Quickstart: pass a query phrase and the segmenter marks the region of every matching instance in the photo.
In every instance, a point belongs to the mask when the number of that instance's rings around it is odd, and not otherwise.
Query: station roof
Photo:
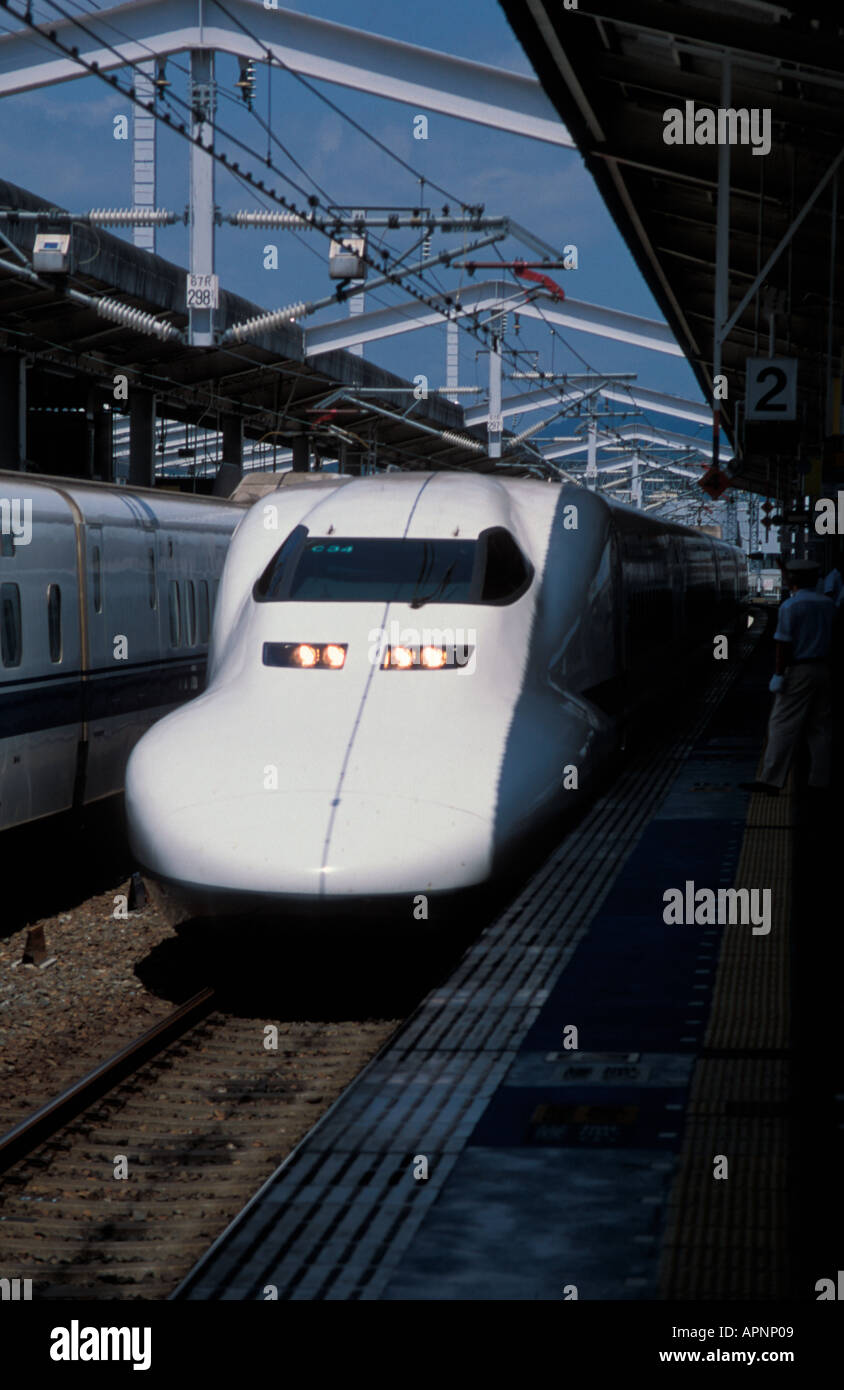
[[[218,416],[242,416],[247,437],[258,438],[276,427],[287,438],[309,431],[323,453],[337,453],[337,427],[365,446],[371,429],[377,439],[380,462],[406,462],[413,467],[478,466],[479,452],[416,429],[413,420],[436,430],[456,430],[485,444],[485,430],[464,428],[463,408],[437,395],[413,403],[412,420],[392,420],[367,409],[367,403],[337,402],[340,413],[319,422],[318,403],[340,386],[378,388],[386,393],[369,399],[397,415],[407,410],[412,398],[388,393],[388,388],[407,387],[407,381],[347,351],[337,350],[306,357],[304,332],[296,325],[282,325],[252,341],[226,347],[199,348],[161,339],[101,317],[96,311],[69,299],[58,276],[44,289],[0,267],[0,348],[21,350],[41,365],[85,378],[88,385],[112,389],[115,372],[125,372],[131,385],[152,388],[159,397],[159,415],[209,425]],[[186,328],[185,269],[98,228],[79,222],[73,224],[73,271],[66,284],[91,296],[106,296]],[[263,313],[267,309],[221,289],[217,325],[220,329]],[[12,184],[0,180],[0,208],[48,212],[54,205]],[[37,223],[3,218],[0,231],[30,259]],[[0,260],[13,265],[15,252],[0,238]]]
[[[844,118],[844,10],[814,0],[779,5],[762,0],[635,0],[582,0],[571,10],[558,0],[500,0],[546,92],[568,126],[618,226],[707,395],[711,400],[718,150],[714,145],[665,143],[667,109],[720,108],[722,56],[729,51],[732,87],[730,107],[771,111],[771,152],[757,155],[749,145],[732,144],[729,256],[729,316],[733,314],[765,263],[843,149]],[[735,441],[736,403],[744,397],[746,357],[788,356],[798,358],[798,401],[805,414],[803,442],[816,447],[824,435],[828,362],[827,339],[832,274],[832,345],[836,363],[844,337],[844,270],[835,264],[833,244],[833,179],[829,179],[791,241],[768,272],[761,291],[745,307],[724,345],[722,370],[728,377],[729,398],[721,403],[725,432]],[[771,482],[766,458],[748,455],[738,466],[738,485],[767,492]],[[768,307],[782,291],[774,328],[774,352],[769,354]],[[844,189],[839,191],[836,221],[840,248]]]

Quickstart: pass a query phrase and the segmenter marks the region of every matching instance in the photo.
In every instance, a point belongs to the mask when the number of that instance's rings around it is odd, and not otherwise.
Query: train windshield
[[[432,602],[450,604],[508,604],[520,597],[530,585],[534,573],[509,531],[499,527],[486,529],[477,539],[424,539],[357,537],[311,537],[304,526],[299,526],[289,535],[254,586],[253,595],[258,602],[401,602],[417,608]]]
[[[404,602],[416,607],[432,601],[440,603],[465,603],[471,600],[478,548],[477,540],[424,540],[393,538],[309,537],[303,528],[297,528],[283,545],[255,587],[255,598],[264,601],[320,602]]]

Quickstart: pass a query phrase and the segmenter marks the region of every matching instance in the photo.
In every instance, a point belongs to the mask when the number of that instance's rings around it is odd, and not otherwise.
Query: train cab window
[[[154,610],[157,606],[157,583],[155,553],[154,548],[150,547],[147,552],[148,568],[148,600],[150,609]]]
[[[209,639],[210,623],[209,588],[207,580],[200,580],[198,586],[198,639],[201,645],[207,644]]]
[[[22,653],[22,632],[20,590],[18,585],[13,583],[2,583],[0,587],[0,651],[4,667],[15,667],[21,665]]]
[[[186,604],[185,608],[186,624],[186,644],[190,646],[196,645],[197,629],[197,613],[195,584],[192,579],[188,579],[185,584],[186,590]]]
[[[92,546],[91,557],[93,603],[95,612],[102,613],[103,609],[102,580],[102,563],[100,546]]]
[[[59,663],[62,658],[61,596],[60,586],[56,583],[48,585],[47,592],[48,639],[51,663]]]
[[[533,573],[511,534],[505,528],[491,528],[481,534],[480,540],[485,541],[486,559],[481,596],[481,603],[509,603],[521,596],[529,586]]]
[[[171,580],[169,586],[169,612],[170,646],[179,647],[181,640],[181,610],[179,586],[177,581]]]

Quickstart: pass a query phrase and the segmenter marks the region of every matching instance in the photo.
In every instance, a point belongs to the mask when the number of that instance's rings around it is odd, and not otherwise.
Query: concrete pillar
[[[24,358],[16,353],[0,354],[0,468],[11,470],[22,469],[26,455],[26,371]]]
[[[86,466],[86,476],[108,482],[113,481],[112,430],[112,418],[111,411],[104,408],[108,397],[97,387],[89,387],[86,396],[87,449]]]
[[[243,420],[240,416],[226,415],[221,419],[222,449],[221,460],[225,463],[230,463],[242,469],[243,455]]]
[[[309,452],[309,437],[306,435],[293,436],[292,443],[292,455],[293,453],[292,465],[293,471],[309,471],[310,461]]]
[[[113,434],[113,412],[105,406],[105,402],[100,400],[94,419],[94,475],[105,482],[114,482]]]
[[[130,432],[129,475],[129,485],[153,487],[155,482],[155,397],[153,391],[133,386],[130,390],[129,409]]]

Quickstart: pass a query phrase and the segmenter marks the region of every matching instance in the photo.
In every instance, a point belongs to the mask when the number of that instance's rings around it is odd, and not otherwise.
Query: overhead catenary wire
[[[470,206],[442,186],[422,174],[377,137],[358,122],[323,92],[316,88],[301,74],[292,69],[265,44],[250,29],[240,18],[232,14],[220,0],[213,1],[230,21],[238,26],[244,34],[266,53],[268,64],[274,64],[290,75],[311,93],[331,109],[396,163],[412,174],[417,182],[423,181],[452,202],[456,202],[463,207]]]
[[[99,71],[96,64],[92,64],[88,65],[78,58],[78,54],[74,51],[71,51],[71,55],[83,66],[87,66],[90,71],[94,72],[99,76],[110,83],[114,87],[118,90],[123,91],[116,79],[108,77]],[[443,309],[441,305],[435,301],[431,302],[423,295],[407,284],[405,288],[415,297],[426,303],[431,307],[436,309],[438,313],[443,313]],[[238,166],[224,156],[219,154],[215,151],[210,151],[213,155],[222,165],[230,170],[230,172],[235,172],[239,175],[241,172]],[[35,25],[31,21],[27,15],[19,15],[8,3],[3,6],[13,15],[29,25],[29,27],[34,29]],[[284,203],[287,202],[273,190],[264,189],[262,182],[258,181],[258,186],[270,197],[277,201]],[[283,61],[278,59],[264,46],[270,60],[283,69],[292,72]],[[243,25],[241,21],[231,15],[226,9],[224,5],[219,5],[220,9],[231,19],[241,27],[245,32],[249,32],[247,26]],[[228,132],[223,130],[218,127],[220,133],[224,138],[232,140],[235,143],[243,147],[243,142],[239,141]],[[72,18],[66,15],[66,12],[62,10],[61,6],[56,4],[51,4],[51,8],[55,9],[58,13],[63,14],[68,18]],[[479,336],[472,327],[459,320],[461,327],[473,332],[475,336]],[[287,179],[288,177],[282,171],[277,169],[274,165],[270,165],[279,176]],[[150,104],[142,101],[136,103],[148,111],[151,109]],[[518,354],[512,349],[508,349],[515,360],[524,354]],[[326,234],[330,234],[330,229],[321,225],[318,229]],[[166,124],[171,125],[172,129],[172,123],[164,118],[160,117],[158,112],[153,111],[154,116],[155,114],[160,119],[164,119]],[[123,94],[130,97],[130,99],[136,100],[133,92],[123,92]],[[184,128],[178,133],[185,133],[188,139],[193,140],[193,138]],[[585,363],[585,359],[578,353],[568,345],[567,346]],[[250,174],[245,175],[251,185],[255,182]],[[416,271],[420,280],[424,283],[424,277]],[[439,189],[439,191],[444,192],[447,196],[451,197],[447,190]],[[386,153],[393,155],[393,152],[384,147]],[[126,306],[118,306],[122,311],[126,312]],[[143,311],[127,311],[137,315]],[[426,181],[432,186],[439,187],[428,180]],[[337,109],[334,103],[328,103],[335,109]],[[85,25],[80,24],[79,27],[85,30]],[[292,75],[297,78],[300,76],[294,72]],[[315,94],[322,99],[322,93]],[[363,131],[361,132],[369,136],[369,132]],[[345,113],[341,111],[339,113],[345,117]],[[254,155],[254,151],[249,150],[249,153]],[[449,296],[445,296],[447,302],[450,298]],[[102,17],[98,10],[98,18]],[[551,329],[552,333],[556,333],[556,330]],[[277,311],[282,314],[286,311]],[[542,314],[540,309],[540,316],[544,318]],[[447,313],[443,316],[450,317]],[[310,84],[305,83],[306,86],[310,86]],[[405,166],[410,169],[412,166]],[[356,124],[353,120],[351,124]],[[174,326],[169,325],[170,329]],[[526,433],[532,433],[531,430]],[[313,204],[313,200],[309,200]],[[261,42],[256,40],[257,43]],[[399,160],[400,163],[404,162]],[[376,139],[376,143],[379,143]],[[61,47],[60,43],[58,46]],[[147,316],[151,318],[152,316]]]
[[[106,82],[136,104],[194,144],[195,140],[183,123],[175,127],[170,119],[156,110],[154,103],[148,103],[138,98],[133,88],[128,90],[123,89],[115,77],[101,72],[97,63],[87,63],[79,57],[78,50],[70,49],[52,34],[48,36],[55,45],[72,57],[82,66]],[[299,210],[275,190],[267,189],[262,180],[254,180],[248,171],[240,171],[239,165],[214,149],[209,149],[208,153],[231,172],[245,177],[251,186],[255,185],[275,201],[296,214]],[[123,61],[122,56],[108,41],[94,34],[75,17],[70,15],[54,0],[49,0],[51,8],[75,24],[91,37],[110,48],[113,53]],[[447,318],[452,317],[449,309],[444,310],[440,303],[425,296],[409,284],[404,284],[405,290],[417,299]],[[228,139],[254,157],[254,151],[229,132],[225,131],[218,124],[214,127],[224,138]],[[484,335],[484,330],[464,321],[462,316],[454,315],[459,327],[464,331],[471,332],[476,338]],[[7,0],[0,0],[4,8],[31,28],[40,33],[29,17],[14,10]],[[274,172],[304,193],[292,179],[274,165],[270,165]],[[332,235],[332,229],[314,222],[318,229],[326,235]],[[308,201],[311,208],[319,205],[319,200],[310,195]],[[507,347],[514,361],[520,356],[514,349]],[[472,211],[473,205],[462,203],[463,210]],[[444,295],[445,304],[450,306],[453,297]],[[370,265],[376,264],[364,254],[362,258]],[[249,32],[240,21],[236,21],[245,32]],[[260,41],[250,35],[260,47]],[[451,197],[446,190],[437,189]],[[424,278],[420,273],[418,277],[424,283]],[[415,171],[417,179],[423,177]],[[181,105],[188,106],[176,97]],[[325,209],[330,215],[332,209]]]
[[[103,72],[97,63],[87,61],[73,48],[61,42],[53,31],[45,35],[52,44],[81,67],[104,82],[147,113],[152,115],[191,144],[201,143],[183,123],[175,124],[168,112],[163,114],[156,110],[154,102],[146,102],[135,93],[134,88],[123,88],[115,75]],[[275,189],[270,188],[221,152],[203,145],[203,150],[226,170],[240,175],[265,195],[289,211],[301,214],[299,209]],[[452,296],[445,296],[445,307],[438,299],[424,293],[408,283],[403,283],[405,291],[444,318],[449,319]],[[49,0],[51,8],[74,24],[97,42],[109,48],[124,63],[124,59],[114,45],[94,34],[76,17],[68,14],[56,0]],[[9,0],[0,0],[0,6],[43,38],[42,32],[27,15],[15,9]],[[332,208],[323,208],[327,220],[314,219],[314,227],[328,239],[334,236]],[[254,158],[255,152],[241,140],[216,124],[215,128],[218,133]],[[457,317],[458,326],[476,337],[484,333]],[[379,264],[364,252],[360,257],[370,266],[380,270]],[[307,199],[311,208],[320,207],[319,200],[312,195]],[[278,176],[290,181],[287,175],[273,164],[271,168]],[[466,212],[471,210],[471,205],[461,205]],[[510,349],[514,357],[523,355]],[[424,285],[424,276],[417,275]]]

